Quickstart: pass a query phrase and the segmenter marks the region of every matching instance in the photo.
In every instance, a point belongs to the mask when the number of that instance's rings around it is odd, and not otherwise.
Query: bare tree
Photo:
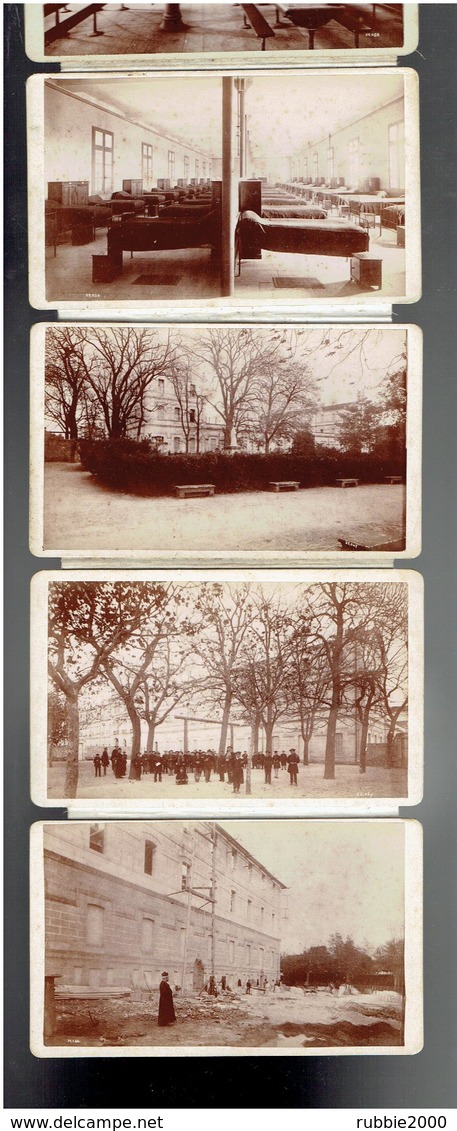
[[[291,642],[291,658],[287,689],[287,694],[291,709],[298,712],[303,746],[303,765],[309,765],[309,749],[315,726],[317,717],[328,708],[330,680],[329,670],[326,655],[319,645],[313,647],[308,640],[308,628],[306,622],[300,625],[294,633]]]
[[[248,653],[247,635],[252,617],[249,583],[237,586],[214,584],[202,586],[196,605],[201,617],[201,627],[194,647],[202,661],[205,676],[201,684],[202,692],[210,702],[220,707],[222,713],[219,754],[225,754],[230,713],[235,697],[237,671],[246,661]]]
[[[247,658],[235,672],[234,695],[245,709],[249,717],[260,718],[265,730],[267,752],[272,752],[274,730],[277,722],[290,710],[286,691],[291,669],[291,654],[290,643],[292,624],[289,610],[284,608],[277,593],[267,597],[261,586],[252,599],[252,620],[246,641]]]
[[[171,364],[169,374],[178,408],[181,429],[183,433],[186,453],[189,452],[191,439],[195,438],[195,448],[197,454],[200,450],[201,434],[204,417],[204,408],[207,397],[205,393],[201,391],[197,392],[189,357],[181,355]]]
[[[153,670],[145,673],[139,685],[135,700],[135,705],[139,716],[146,721],[148,727],[146,749],[148,753],[153,753],[156,728],[164,722],[181,702],[187,698],[190,693],[195,694],[197,681],[185,676],[185,664],[192,654],[192,648],[179,646],[167,636],[159,645],[153,659]]]
[[[277,445],[293,439],[294,435],[309,424],[315,404],[310,381],[304,368],[297,364],[292,366],[276,362],[254,383],[244,424],[243,431],[265,454],[269,453],[272,444]]]
[[[48,398],[55,418],[65,411],[64,396],[72,374],[74,383],[77,374],[77,404],[80,428],[92,434],[94,429],[101,430],[108,438],[119,439],[129,434],[140,439],[147,412],[147,395],[155,378],[166,375],[175,355],[169,333],[165,341],[161,341],[157,331],[151,329],[118,326],[106,328],[82,327],[75,331],[52,329]],[[59,369],[64,363],[68,374],[65,384],[59,376]]]
[[[45,411],[48,418],[55,422],[65,439],[78,440],[81,428],[85,430],[86,417],[85,408],[85,392],[86,370],[84,361],[85,329],[78,327],[66,327],[61,329],[48,328],[46,332],[45,371]]]
[[[141,624],[148,606],[149,596],[148,586],[143,584],[88,582],[75,583],[55,582],[49,588],[48,621],[49,648],[48,653],[48,670],[53,686],[65,696],[65,705],[67,736],[67,752],[65,790],[65,797],[76,797],[78,781],[79,723],[79,698],[81,690],[99,676],[110,654],[120,645],[125,645],[130,636]]]

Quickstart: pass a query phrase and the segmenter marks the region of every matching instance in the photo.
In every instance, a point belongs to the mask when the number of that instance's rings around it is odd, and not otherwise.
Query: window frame
[[[92,126],[92,190],[94,194],[99,194],[103,195],[112,193],[114,189],[114,132],[98,126]],[[109,153],[111,157],[110,178],[107,180],[106,163],[106,158]],[[101,153],[101,184],[98,175],[98,168],[97,155]],[[97,144],[96,138],[97,134],[102,134],[102,144]],[[109,147],[106,143],[106,138],[111,138],[111,144]]]

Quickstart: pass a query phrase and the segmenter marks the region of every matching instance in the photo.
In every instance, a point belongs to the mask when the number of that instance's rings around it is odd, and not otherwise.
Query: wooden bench
[[[351,478],[346,478],[336,479],[336,486],[343,488],[351,487],[355,487],[359,485],[359,479],[355,478]]]
[[[244,23],[245,27],[251,26],[258,38],[262,39],[262,51],[264,51],[266,46],[266,39],[276,36],[273,29],[261,13],[255,4],[241,4],[244,15]]]
[[[401,484],[403,481],[403,477],[398,475],[391,475],[385,477],[387,483],[392,485],[395,484]]]
[[[215,485],[211,484],[189,484],[185,485],[176,485],[174,488],[176,497],[181,498],[200,496],[213,496],[215,492]]]
[[[298,490],[300,485],[298,481],[279,481],[275,482],[271,481],[273,482],[269,482],[269,490],[274,492]]]
[[[92,36],[100,36],[105,34],[97,28],[97,13],[104,9],[105,4],[87,4],[81,10],[71,13],[62,20],[62,12],[66,11],[68,5],[62,4],[48,4],[44,6],[44,12],[45,16],[54,14],[55,18],[55,26],[45,31],[45,45],[47,46],[53,42],[58,38],[66,37],[73,28],[91,16],[93,20],[93,27]]]
[[[346,5],[334,16],[334,20],[346,29],[354,34],[354,45],[357,50],[359,47],[359,38],[360,34],[366,34],[372,31],[373,27],[363,14],[356,11],[351,6],[350,11]]]

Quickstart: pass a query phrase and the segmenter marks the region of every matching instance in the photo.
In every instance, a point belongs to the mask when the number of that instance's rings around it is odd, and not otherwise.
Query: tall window
[[[235,890],[231,890],[230,895],[230,911],[233,912],[235,911],[236,901],[236,894]]]
[[[99,946],[103,945],[104,908],[98,905],[88,904],[87,907],[86,933],[86,941],[88,945]]]
[[[90,826],[89,841],[89,846],[91,850],[101,853],[104,853],[104,827],[98,824],[94,824]]]
[[[404,120],[389,125],[388,132],[389,170],[389,188],[404,189],[405,182],[404,163],[405,165],[404,138]]]
[[[168,177],[173,183],[175,179],[175,152],[170,150],[168,153]]]
[[[179,436],[175,436],[173,442],[174,453],[179,453],[181,449],[181,439]]]
[[[187,181],[189,179],[190,169],[190,160],[189,156],[184,156],[184,177]]]
[[[251,948],[250,944],[246,944],[246,959],[247,965],[249,965],[251,960]]]
[[[181,889],[185,891],[188,890],[190,883],[190,870],[191,872],[190,864],[186,862],[183,862],[181,872]]]
[[[152,841],[147,839],[144,846],[144,873],[148,875],[152,875],[153,871],[154,861],[155,845]]]
[[[252,900],[248,899],[247,902],[247,918],[248,922],[250,921],[252,912]]]
[[[232,870],[232,871],[235,870],[237,862],[237,854],[236,850],[232,850],[231,856]]]
[[[203,161],[202,166],[202,173],[204,178],[206,178],[206,175],[207,165],[206,161]]]
[[[329,183],[334,177],[334,151],[333,147],[329,146],[327,152],[327,179]]]
[[[153,182],[153,148],[152,144],[143,142],[142,145],[141,155],[142,159],[142,173],[143,189],[146,190],[152,188]]]
[[[229,963],[232,964],[234,963],[234,953],[235,947],[234,940],[229,940],[228,947],[228,953]]]
[[[317,153],[315,153],[312,160],[313,164],[313,179],[317,181],[319,174],[319,158]]]
[[[303,162],[303,178],[306,183],[308,179],[308,157],[304,157]]]
[[[179,421],[181,417],[181,411],[179,407],[180,406],[175,406],[174,409],[174,418]]]
[[[352,139],[349,143],[348,147],[349,161],[349,187],[358,188],[360,177],[360,142],[358,137]]]
[[[114,136],[112,132],[92,127],[92,171],[93,193],[109,193],[113,191],[113,166]]]
[[[153,948],[154,926],[153,920],[146,917],[142,919],[142,930],[141,945],[143,951],[150,952]]]
[[[164,394],[165,392],[165,380],[160,378],[158,380],[158,390],[160,394]]]
[[[265,909],[262,905],[260,908],[260,921],[262,927],[264,923]]]
[[[165,419],[165,408],[162,404],[157,407],[158,419],[162,421]]]
[[[199,177],[199,159],[195,159],[195,177],[198,181]]]

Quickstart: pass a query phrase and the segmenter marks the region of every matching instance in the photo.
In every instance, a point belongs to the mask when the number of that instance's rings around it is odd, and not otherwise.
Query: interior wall
[[[168,177],[168,153],[171,149],[175,154],[175,179],[184,177],[184,157],[188,156],[190,160],[189,178],[195,177],[195,159],[199,161],[199,177],[203,177],[203,161],[207,162],[207,175],[216,179],[221,166],[217,160],[209,167],[212,158],[211,154],[160,135],[149,129],[123,119],[105,109],[86,103],[55,87],[45,86],[45,181],[89,180],[89,194],[95,192],[92,177],[92,127],[111,131],[114,136],[114,166],[113,191],[121,191],[123,179],[142,178],[142,142],[153,143],[153,184],[160,178]]]
[[[379,177],[381,190],[389,190],[389,159],[388,132],[389,126],[404,119],[404,101],[402,97],[368,115],[356,120],[349,125],[331,135],[330,144],[334,151],[334,177],[343,178],[346,186],[359,188],[351,185],[349,157],[349,142],[359,137],[360,185],[370,177]],[[318,154],[318,176],[327,179],[327,152],[329,145],[329,139],[327,135],[315,146],[303,148],[291,161],[291,177],[302,177],[305,173],[304,157],[308,159],[308,176],[314,179],[313,157]],[[404,190],[404,175],[403,184],[392,187]]]

